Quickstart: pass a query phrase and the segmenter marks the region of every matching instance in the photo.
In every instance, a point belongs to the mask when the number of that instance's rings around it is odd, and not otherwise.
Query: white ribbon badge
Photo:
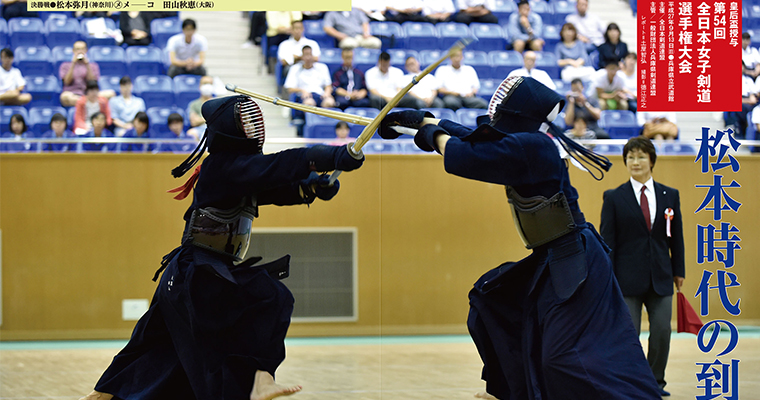
[[[674,212],[672,208],[667,208],[664,213],[665,214],[666,224],[666,231],[667,237],[671,237],[671,221],[674,217]]]

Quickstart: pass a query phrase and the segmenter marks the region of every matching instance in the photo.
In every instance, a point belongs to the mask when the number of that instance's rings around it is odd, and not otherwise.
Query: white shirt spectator
[[[283,87],[290,89],[293,88],[305,89],[312,93],[316,93],[321,95],[324,91],[325,86],[333,85],[332,84],[328,67],[323,63],[315,62],[311,68],[307,69],[303,68],[303,64],[299,63],[290,68]]]
[[[750,45],[746,49],[742,49],[742,60],[745,66],[750,69],[754,69],[757,64],[760,63],[760,51],[756,48],[755,48]]]
[[[429,3],[432,1],[414,0],[387,0],[383,3],[385,3],[386,7],[390,7],[394,8],[398,10],[408,9],[425,8],[425,3]],[[432,2],[437,2],[436,0]]]
[[[26,85],[26,82],[18,68],[12,67],[9,72],[0,66],[0,93],[4,93],[10,90],[17,89]]]
[[[493,11],[495,8],[495,0],[458,0],[458,4],[460,9],[465,9],[470,7],[483,6],[490,11]]]
[[[600,88],[606,93],[614,92],[616,90],[621,90],[625,88],[625,84],[623,80],[619,75],[615,75],[612,82],[610,82],[607,76],[607,71],[603,69],[597,72],[592,81],[592,87],[595,88]],[[594,93],[597,91],[594,88]]]
[[[574,25],[578,34],[585,36],[595,45],[598,46],[605,42],[604,35],[606,28],[600,19],[595,15],[588,12],[582,18],[576,11],[565,18],[565,21]]]
[[[440,86],[438,79],[433,75],[428,74],[424,77],[415,85],[411,88],[409,92],[420,98],[425,99],[432,97],[434,92],[437,91]],[[402,79],[397,82],[397,90],[406,87],[418,73],[415,74],[407,74],[402,77]]]
[[[749,97],[750,94],[756,94],[759,92],[757,83],[758,85],[759,79],[756,83],[750,76],[742,74],[742,97]]]
[[[637,80],[637,70],[638,69],[634,68],[634,73],[630,77],[622,70],[617,71],[617,75],[624,81],[624,85],[625,89],[629,90],[630,92],[635,94],[638,93]]]
[[[455,69],[450,65],[443,65],[438,68],[435,74],[435,76],[440,83],[440,87],[444,88],[448,91],[455,92],[462,96],[467,95],[480,88],[480,83],[478,79],[478,76],[474,68],[468,65],[461,65],[459,69]]]
[[[517,76],[528,77],[532,77],[552,90],[556,90],[556,85],[546,71],[535,68],[532,68],[529,72],[525,67],[511,71],[507,77]]]
[[[381,12],[385,11],[388,5],[390,5],[392,0],[387,1],[377,0],[352,0],[352,7],[362,10],[366,13]]]
[[[317,42],[302,36],[300,40],[296,41],[292,36],[281,43],[278,48],[277,56],[279,60],[285,60],[289,66],[295,63],[294,56],[302,57],[302,50],[304,46],[310,46],[312,50],[312,54],[315,58],[319,57],[321,53],[320,48]]]
[[[207,39],[203,36],[198,34],[193,34],[190,43],[186,43],[184,33],[180,33],[173,36],[168,40],[166,48],[167,52],[174,52],[178,60],[185,60],[192,59],[196,61],[200,61],[200,52],[206,52],[208,49]]]
[[[381,96],[392,97],[398,93],[397,87],[397,83],[402,79],[404,75],[403,71],[396,67],[390,66],[387,73],[383,74],[380,70],[378,66],[374,66],[367,71],[365,75],[365,81],[367,88],[371,91],[376,89]]]
[[[437,0],[433,1],[425,1],[423,7],[422,14],[426,16],[431,14],[442,13],[454,13],[457,11],[452,0]]]

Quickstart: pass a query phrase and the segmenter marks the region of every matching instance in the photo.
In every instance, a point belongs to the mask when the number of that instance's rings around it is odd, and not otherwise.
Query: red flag
[[[699,317],[685,297],[682,292],[677,292],[677,333],[685,332],[692,333],[696,335],[699,331],[703,324]]]

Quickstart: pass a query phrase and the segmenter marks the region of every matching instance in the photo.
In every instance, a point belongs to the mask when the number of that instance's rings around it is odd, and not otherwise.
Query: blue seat
[[[335,138],[335,128],[337,120],[311,113],[306,113],[305,117],[304,134],[304,138]]]
[[[312,40],[316,41],[321,48],[326,47],[330,48],[335,46],[335,39],[326,33],[323,28],[323,24],[322,20],[303,20],[304,30],[304,36]]]
[[[182,32],[181,23],[178,18],[160,18],[158,19],[154,19],[151,23],[150,29],[153,40],[153,44],[161,48],[165,48],[168,40],[170,37]]]
[[[4,19],[0,18],[0,48],[4,48],[8,46],[8,28],[7,23]]]
[[[199,84],[201,76],[193,75],[178,75],[173,78],[175,99],[175,102],[178,108],[186,109],[191,101],[200,98]]]
[[[609,134],[612,139],[627,139],[638,135],[640,128],[637,123],[636,117],[633,112],[626,110],[602,110],[599,125]]]
[[[543,25],[543,38],[545,42],[544,50],[553,50],[559,42],[561,42],[560,32],[561,30],[561,24],[557,25]]]
[[[473,50],[477,50],[489,52],[492,51],[505,49],[507,44],[504,31],[501,26],[496,24],[480,23],[473,23],[469,25],[473,34],[478,40],[473,43],[468,47]]]
[[[563,96],[570,90],[570,84],[566,84],[565,82],[560,79],[554,79],[552,80],[556,87],[555,92]]]
[[[446,108],[425,108],[421,111],[428,111],[432,113],[437,119],[447,119],[458,123],[459,121],[457,115],[453,110]]]
[[[492,12],[499,20],[500,23],[504,23],[508,20],[511,13],[517,11],[517,7],[516,3],[512,0],[495,0],[495,4],[494,9]]]
[[[523,59],[521,53],[511,50],[507,51],[493,51],[489,52],[489,56],[491,64],[493,67],[493,71],[492,75],[502,79],[506,77],[512,71],[523,67]]]
[[[697,151],[693,146],[688,144],[674,143],[666,143],[661,146],[660,152],[663,154],[689,154],[696,155]]]
[[[485,79],[479,79],[480,87],[478,91],[477,96],[482,98],[488,102],[490,100],[499,84],[501,83],[501,80]]]
[[[124,49],[118,46],[94,46],[89,49],[88,54],[89,59],[97,63],[100,70],[100,75],[109,75],[122,76],[126,74],[126,67]]]
[[[419,61],[423,69],[429,65],[435,62],[443,56],[443,51],[439,50],[423,50],[419,52]]]
[[[760,28],[760,5],[753,4],[746,6],[749,15],[748,24],[741,27],[744,29],[751,29]]]
[[[53,115],[59,113],[65,117],[67,114],[66,110],[62,107],[32,107],[29,111],[29,118],[27,121],[30,131],[33,133],[35,137],[41,137],[44,133],[50,129],[50,122]]]
[[[360,108],[350,107],[345,110],[346,113],[363,117],[370,118],[375,118],[379,114],[379,110],[372,108]],[[365,127],[362,125],[360,125],[349,123],[350,131],[350,137],[358,137],[361,133]],[[376,132],[373,136],[373,138],[379,138],[379,136]]]
[[[126,49],[126,60],[127,74],[134,78],[141,75],[158,75],[162,73],[163,65],[162,52],[158,47],[150,46],[131,46]]]
[[[414,56],[419,62],[419,54],[415,50],[403,49],[389,49],[385,51],[388,52],[391,57],[391,65],[399,68],[404,70],[405,66],[406,58]]]
[[[58,46],[71,46],[73,43],[81,38],[81,27],[79,21],[73,18],[51,18],[45,21],[46,34],[45,39],[48,47],[52,48]]]
[[[623,151],[623,146],[621,145],[601,144],[594,147],[593,151],[600,154],[609,155],[621,155]]]
[[[486,110],[480,109],[474,109],[462,108],[455,111],[461,125],[468,127],[473,128],[477,127],[477,117],[481,116],[486,114]]]
[[[46,76],[26,77],[27,82],[25,90],[32,95],[32,100],[28,106],[30,107],[41,106],[60,106],[60,95],[62,90],[60,80],[55,76],[50,75]]]
[[[29,120],[27,111],[24,107],[18,106],[4,106],[0,108],[0,134],[11,131],[9,127],[11,117],[15,114],[19,114],[24,118],[25,122]]]
[[[554,12],[551,4],[544,0],[530,0],[530,6],[531,12],[538,14],[542,19],[544,25],[552,23],[554,20]]]
[[[406,47],[413,49],[434,49],[438,48],[438,38],[437,31],[434,25],[430,23],[420,22],[403,22],[402,28],[406,37]]]
[[[544,21],[545,24],[549,23],[560,26],[565,23],[565,19],[568,15],[576,12],[576,1],[557,0],[552,2],[553,12],[554,10],[554,16],[553,21]]]
[[[52,49],[51,53],[53,65],[54,75],[58,76],[61,64],[65,62],[71,62],[73,55],[73,51],[72,46],[57,46]]]
[[[120,84],[121,76],[101,76],[98,80],[99,88],[101,91],[108,90],[112,90],[118,95],[120,95]]]
[[[760,46],[760,29],[748,29],[744,31],[747,31],[750,35],[750,39],[751,41],[750,46],[752,47],[756,47]]]
[[[438,41],[438,48],[445,49],[449,48],[461,38],[469,38],[473,36],[472,32],[466,24],[453,22],[449,22],[447,23],[439,23],[435,26],[437,29],[439,38]]]
[[[14,49],[20,46],[45,46],[44,33],[44,25],[41,19],[37,18],[13,18],[8,23],[8,30],[10,47]]]
[[[337,48],[324,48],[326,49],[321,49],[320,62],[326,64],[330,70],[331,76],[342,66],[341,49]]]
[[[48,47],[44,46],[34,47],[20,46],[14,50],[14,63],[19,69],[23,76],[47,76],[53,74],[53,65],[51,62],[51,53]]]
[[[69,12],[57,11],[52,11],[46,12],[38,11],[38,17],[45,23],[51,19],[64,19],[68,18],[71,19],[75,19],[74,12],[70,11]]]
[[[552,52],[545,51],[536,52],[536,62],[535,64],[536,68],[546,71],[549,76],[553,79],[560,79],[560,68],[557,62],[556,55]]]
[[[365,72],[370,68],[377,65],[380,53],[380,49],[355,48],[354,51],[354,56],[353,61],[354,67],[359,69]]]
[[[74,124],[74,118],[76,110],[76,107],[69,107],[67,111],[67,123],[69,128],[72,128]]]
[[[489,79],[494,79],[502,77],[494,75],[494,69],[491,64],[487,53],[483,51],[463,51],[463,64],[469,65],[473,67],[477,73],[479,78]]]
[[[383,49],[392,48],[400,48],[407,47],[406,44],[405,35],[401,26],[399,23],[387,21],[388,22],[370,22],[370,31],[372,35],[381,39]]]
[[[88,23],[99,18],[86,18],[81,20],[81,28],[80,32],[82,37],[90,48],[94,46],[115,46],[116,44],[115,39],[106,35],[104,37],[103,32],[92,32],[88,30]],[[114,20],[107,18],[102,18],[105,21],[106,29],[115,31],[116,27]]]
[[[163,75],[155,76],[139,76],[134,81],[134,91],[136,96],[143,98],[147,108],[156,107],[168,107],[174,104],[175,99],[174,97],[173,82],[170,77]]]
[[[145,111],[149,119],[150,129],[153,134],[150,138],[164,138],[173,139],[177,137],[168,128],[168,116],[173,113],[177,113],[180,114],[185,122],[185,126],[189,126],[189,120],[184,110],[177,107],[155,106],[157,107],[150,107]]]

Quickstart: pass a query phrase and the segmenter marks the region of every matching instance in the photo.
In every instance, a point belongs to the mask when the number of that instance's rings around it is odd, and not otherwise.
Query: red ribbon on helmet
[[[664,213],[665,214],[666,224],[666,231],[667,237],[671,237],[671,220],[673,220],[674,216],[674,212],[672,208],[667,208]]]
[[[180,192],[173,199],[182,200],[186,198],[192,190],[199,176],[201,165],[198,165],[195,169],[193,173],[187,181],[182,185],[176,188],[168,190],[167,193],[173,193]]]

